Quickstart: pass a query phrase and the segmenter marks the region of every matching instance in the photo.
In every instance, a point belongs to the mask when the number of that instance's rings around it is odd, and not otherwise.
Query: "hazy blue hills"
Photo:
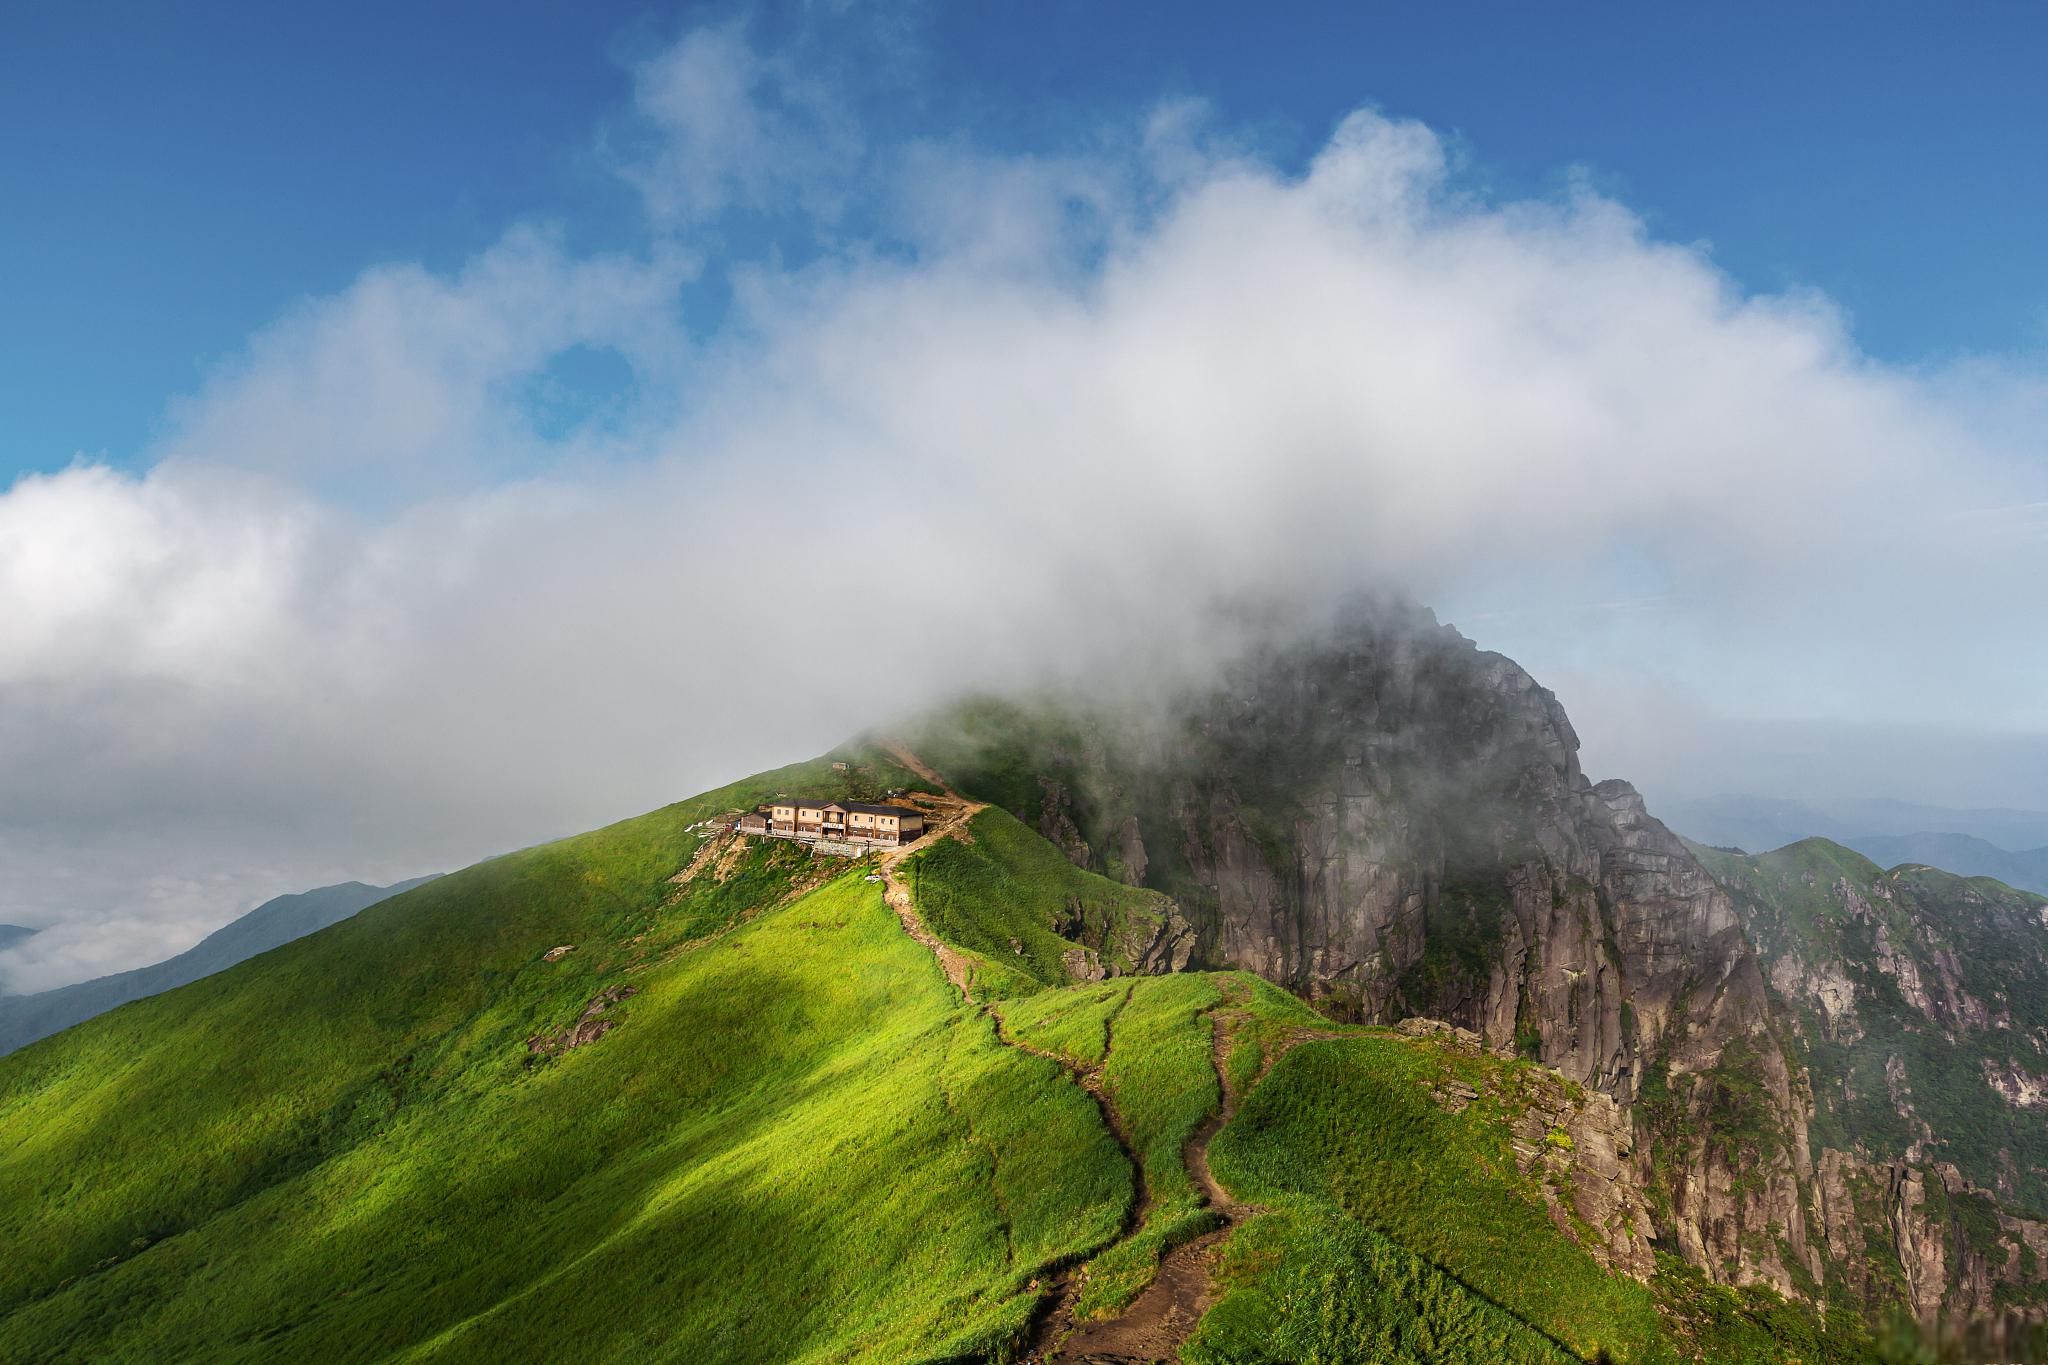
[[[5,951],[35,934],[37,930],[28,927],[10,924],[0,924],[0,951]]]
[[[1651,793],[1650,807],[1673,829],[1704,845],[1740,848],[1753,853],[1774,850],[1807,838],[1822,837],[1853,847],[1889,867],[1895,861],[1863,848],[1864,840],[1949,835],[1963,835],[2003,851],[2040,849],[2048,845],[2048,812],[2007,809],[1957,809],[1884,799],[1795,800],[1733,794],[1704,798],[1669,797]],[[1914,857],[1960,873],[1967,870],[1937,860]]]
[[[2019,851],[2006,850],[1982,839],[1963,834],[1925,832],[1896,836],[1864,836],[1841,841],[1886,868],[1907,864],[1923,864],[1966,877],[1989,876],[2016,888],[2048,896],[2048,847]]]
[[[2048,895],[2048,813],[2007,809],[1962,810],[1891,800],[1869,799],[1802,801],[1741,795],[1657,801],[1656,809],[1673,827],[1700,844],[1760,853],[1781,849],[1810,838],[1824,838],[1852,849],[1886,868],[1922,863],[1962,876],[1988,876],[2024,890]]]
[[[196,981],[237,963],[343,920],[378,902],[433,879],[428,876],[382,888],[351,882],[273,898],[219,929],[185,952],[148,966],[34,994],[0,998],[0,1056],[118,1006]],[[0,949],[21,940],[6,933],[12,929],[22,938],[35,931],[0,925]]]

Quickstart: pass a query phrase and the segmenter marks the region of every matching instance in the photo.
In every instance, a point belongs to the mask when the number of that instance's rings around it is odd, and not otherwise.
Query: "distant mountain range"
[[[28,927],[10,924],[0,924],[0,951],[4,951],[32,936],[39,931]]]
[[[351,882],[273,898],[218,930],[187,951],[152,965],[30,995],[0,997],[0,1056],[118,1006],[189,983],[342,920],[371,905],[431,880],[428,876],[382,888]],[[9,946],[36,931],[0,925],[0,949]]]
[[[1928,865],[1966,877],[1989,876],[2016,888],[2048,895],[2048,847],[2019,851],[2004,850],[1982,839],[1963,834],[1921,833],[1899,836],[1867,836],[1841,841],[1886,868],[1912,863]]]
[[[1674,798],[1653,792],[1648,795],[1653,810],[1673,828],[1700,843],[1738,846],[1752,852],[1767,851],[1810,837],[1825,837],[1840,843],[1862,837],[1895,837],[1933,833],[1967,835],[2007,851],[2048,847],[2048,812],[2006,809],[1957,809],[1884,799],[1793,800],[1747,795],[1726,795],[1703,798]]]
[[[1853,849],[1887,868],[1904,863],[1923,863],[1964,876],[1991,876],[2018,888],[2048,895],[2048,812],[2001,809],[1962,810],[1889,800],[1800,801],[1738,795],[1699,799],[1658,799],[1653,808],[1675,829],[1698,843],[1761,854],[1810,838],[1826,838]]]

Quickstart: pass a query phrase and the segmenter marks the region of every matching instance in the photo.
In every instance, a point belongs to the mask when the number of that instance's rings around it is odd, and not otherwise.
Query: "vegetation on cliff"
[[[1884,1157],[1902,1157],[1911,1149],[1927,1158],[1950,1161],[1978,1185],[2005,1191],[2017,1207],[2048,1212],[2048,1132],[2037,1115],[1998,1087],[2000,1078],[2048,1077],[2048,930],[2042,897],[1981,878],[1967,879],[1915,864],[1888,871],[1830,840],[1812,839],[1755,857],[1705,848],[1700,854],[1735,893],[1791,1021],[1814,1086],[1816,1142]]]
[[[2039,1117],[2048,1082],[2048,901],[1986,878],[1965,878],[1913,863],[1887,870],[1831,840],[1809,839],[1758,856],[1709,847],[1694,850],[1729,889],[1768,968],[1771,988],[1813,1095],[1812,1141],[1827,1219],[1827,1291],[1877,1318],[1892,1312],[1937,1322],[1961,1344],[1988,1332],[1979,1352],[2020,1357],[2039,1348],[2030,1310],[2048,1299],[2048,1273],[2035,1246],[2048,1244],[2048,1131]]]
[[[1144,952],[1181,923],[1173,903],[1157,892],[1129,887],[1080,869],[1002,809],[990,808],[972,818],[966,839],[944,839],[909,859],[906,870],[925,921],[933,930],[971,956],[977,995],[1015,995],[1107,970],[1127,975],[1145,969]]]

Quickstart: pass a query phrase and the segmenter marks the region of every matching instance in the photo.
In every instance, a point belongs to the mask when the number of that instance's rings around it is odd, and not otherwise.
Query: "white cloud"
[[[837,88],[800,68],[786,55],[762,54],[748,41],[742,19],[695,29],[634,72],[635,103],[656,134],[653,155],[628,161],[624,171],[640,190],[654,219],[668,225],[697,223],[732,208],[769,213],[792,201],[813,215],[829,217],[836,212],[863,150],[863,139]]]
[[[1824,299],[1745,296],[1698,251],[1655,241],[1622,205],[1582,190],[1556,202],[1489,204],[1464,192],[1438,138],[1423,126],[1357,113],[1298,176],[1204,130],[1186,105],[1078,148],[1019,158],[954,144],[876,145],[795,69],[714,27],[642,69],[635,88],[665,151],[635,163],[664,242],[648,259],[586,258],[523,228],[452,276],[392,265],[293,313],[179,409],[154,469],[135,477],[84,464],[0,495],[0,758],[0,881],[51,899],[0,901],[0,919],[66,926],[12,955],[18,980],[35,983],[155,958],[264,896],[346,876],[391,880],[631,812],[826,744],[879,715],[958,685],[1123,662],[1195,640],[1215,598],[1262,594],[1312,605],[1360,583],[1399,579],[1589,700],[1574,716],[1602,757],[1668,772],[1702,731],[1668,695],[1740,712],[2043,728],[2038,594],[2048,542],[1969,518],[2048,496],[2023,423],[1978,423],[1957,393],[2024,392],[2031,373],[1916,376],[1861,356]],[[890,199],[862,207],[890,236],[845,244],[799,266],[729,261],[734,312],[717,335],[687,337],[676,308],[693,224],[811,195],[837,213],[849,182],[811,153],[856,146]],[[534,420],[527,386],[575,347],[616,350],[636,376],[623,410],[555,432]],[[881,569],[900,601],[798,606],[823,569],[850,563]],[[211,914],[159,885],[219,889]],[[1559,604],[1620,601],[1629,611],[1567,612]]]
[[[374,266],[338,297],[310,301],[254,338],[244,354],[217,369],[197,395],[172,405],[172,434],[156,453],[164,464],[192,463],[269,473],[354,498],[411,496],[557,460],[593,434],[543,434],[523,388],[554,358],[578,346],[616,354],[645,389],[673,384],[685,348],[675,294],[691,272],[687,259],[673,249],[656,250],[646,261],[613,256],[572,258],[553,233],[521,225],[448,278],[410,264]],[[664,404],[643,401],[645,417],[664,415]]]

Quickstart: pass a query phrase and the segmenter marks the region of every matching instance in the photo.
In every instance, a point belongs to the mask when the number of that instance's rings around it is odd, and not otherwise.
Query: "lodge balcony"
[[[838,823],[829,823],[772,821],[766,831],[769,836],[804,841],[826,840],[894,847],[904,841],[902,835],[896,831],[878,830],[865,826],[848,826]]]

